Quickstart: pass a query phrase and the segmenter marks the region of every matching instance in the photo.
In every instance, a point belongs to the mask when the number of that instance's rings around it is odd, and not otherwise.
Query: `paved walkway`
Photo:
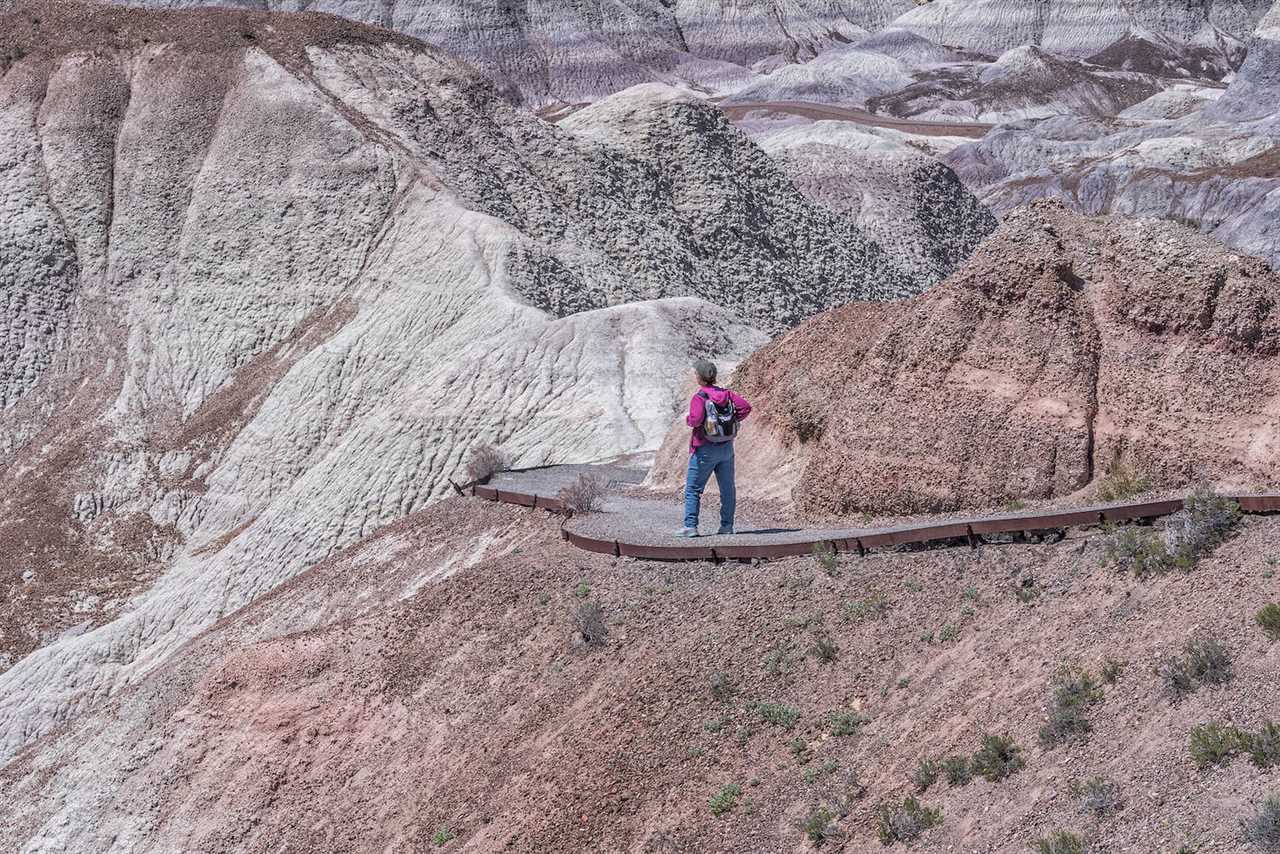
[[[604,482],[606,492],[601,511],[569,517],[563,526],[567,540],[590,551],[655,559],[700,560],[766,558],[808,554],[821,545],[844,553],[918,543],[966,541],[973,545],[986,536],[1060,529],[1072,526],[1155,518],[1181,510],[1182,498],[1090,505],[1081,507],[924,520],[918,523],[879,527],[799,528],[750,507],[740,508],[736,534],[683,539],[674,536],[682,518],[682,503],[675,495],[667,499],[641,494],[638,488],[646,475],[644,468],[622,465],[568,465],[501,473],[485,484],[472,486],[472,494],[482,498],[555,511],[565,510],[558,493],[582,475],[595,476]],[[1280,512],[1280,494],[1230,496],[1248,513]],[[717,527],[718,503],[710,494],[703,501],[703,530]]]

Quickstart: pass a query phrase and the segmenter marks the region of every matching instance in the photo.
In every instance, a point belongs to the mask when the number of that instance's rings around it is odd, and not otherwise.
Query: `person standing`
[[[734,460],[734,443],[740,423],[748,417],[752,409],[749,402],[734,392],[716,385],[717,367],[709,361],[699,360],[692,365],[698,388],[690,402],[687,424],[693,429],[690,441],[690,452],[684,496],[684,525],[676,534],[680,537],[698,537],[698,524],[702,494],[709,479],[714,474],[720,494],[720,526],[716,534],[734,534],[736,495]]]

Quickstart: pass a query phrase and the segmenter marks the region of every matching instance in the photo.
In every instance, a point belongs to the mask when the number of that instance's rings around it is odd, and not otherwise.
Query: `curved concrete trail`
[[[971,122],[948,122],[902,118],[873,113],[863,109],[806,101],[768,101],[764,102],[727,105],[719,105],[720,109],[733,121],[744,119],[754,112],[762,111],[788,114],[815,120],[841,120],[874,127],[885,128],[918,135],[981,138],[996,125],[987,123]]]
[[[606,492],[602,512],[568,517],[562,529],[566,540],[587,551],[656,560],[687,560],[764,559],[812,554],[820,544],[841,554],[902,545],[957,541],[977,545],[984,536],[1050,531],[1074,526],[1157,518],[1173,513],[1182,508],[1182,498],[1091,505],[1077,508],[961,517],[888,527],[799,529],[754,514],[750,508],[739,509],[736,534],[682,539],[673,536],[682,515],[676,495],[668,501],[623,494],[623,490],[638,485],[645,477],[645,469],[616,465],[568,465],[499,473],[486,483],[470,484],[458,490],[488,500],[562,513],[566,510],[559,491],[585,473],[602,479]],[[1228,495],[1247,513],[1280,512],[1280,493]],[[704,525],[715,526],[717,508],[714,496],[705,496],[702,511]]]

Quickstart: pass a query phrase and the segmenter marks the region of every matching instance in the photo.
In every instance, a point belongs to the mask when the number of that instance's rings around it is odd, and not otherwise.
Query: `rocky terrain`
[[[997,212],[1009,211],[1037,198],[1054,197],[1082,212],[1167,218],[1185,223],[1239,250],[1280,264],[1280,233],[1274,226],[1280,201],[1280,32],[1280,4],[1259,23],[1242,66],[1225,89],[1186,84],[1162,92],[1111,117],[1060,116],[1036,122],[1022,122],[999,127],[979,141],[954,148],[944,159]]]
[[[1104,565],[1105,534],[1085,529],[1056,544],[878,554],[838,561],[829,574],[810,558],[756,565],[654,565],[571,550],[549,514],[453,498],[385,528],[221,621],[108,703],[52,732],[0,772],[0,792],[11,807],[0,831],[3,849],[22,852],[467,850],[472,851],[905,851],[877,843],[877,809],[914,795],[943,816],[910,850],[1020,852],[1057,829],[1073,831],[1111,850],[1247,852],[1238,828],[1275,784],[1274,771],[1253,767],[1245,756],[1199,769],[1187,749],[1190,730],[1211,719],[1258,731],[1277,709],[1277,648],[1253,622],[1253,613],[1277,593],[1272,571],[1280,534],[1274,519],[1258,518],[1195,570],[1140,580]],[[1234,677],[1173,702],[1152,669],[1191,637],[1215,638],[1230,657]],[[1010,736],[1025,766],[998,782],[914,784],[922,760],[974,755],[985,733]],[[1079,736],[1057,745],[1041,742],[1055,672],[1066,663],[1086,668],[1099,689]],[[582,603],[600,604],[606,629],[601,645],[584,644],[573,618]],[[1095,814],[1072,791],[1072,786],[1097,776],[1116,787]]]
[[[1178,486],[1200,479],[1256,490],[1280,479],[1273,410],[1280,388],[1280,277],[1263,262],[1224,250],[1219,244],[1171,222],[1081,218],[1053,201],[1010,213],[993,236],[943,284],[912,300],[880,305],[855,304],[818,316],[759,351],[737,369],[733,385],[762,411],[744,435],[739,469],[744,488],[762,497],[791,498],[813,513],[928,513],[1082,494],[1120,463],[1141,472],[1155,485]],[[675,426],[661,451],[652,484],[667,489],[683,475],[685,428]]]
[[[141,677],[201,629],[322,558],[447,494],[469,446],[499,441],[518,465],[602,459],[657,447],[678,405],[679,380],[693,355],[713,354],[729,366],[790,324],[843,301],[916,294],[991,227],[991,216],[943,170],[937,176],[964,205],[913,207],[919,226],[895,240],[932,264],[892,260],[855,218],[813,202],[774,160],[706,102],[665,86],[641,88],[602,101],[557,127],[507,103],[487,80],[442,52],[406,37],[324,16],[221,11],[152,12],[97,5],[27,3],[4,14],[0,120],[0,173],[6,217],[0,236],[0,285],[7,299],[0,366],[4,599],[0,615],[0,753],[7,755],[73,712]]]

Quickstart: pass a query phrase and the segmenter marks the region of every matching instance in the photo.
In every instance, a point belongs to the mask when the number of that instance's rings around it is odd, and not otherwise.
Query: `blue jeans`
[[[685,488],[685,512],[684,527],[697,529],[702,494],[711,475],[715,475],[721,499],[720,517],[721,527],[733,526],[736,504],[736,493],[734,467],[734,442],[716,444],[708,443],[700,446],[690,455]]]

